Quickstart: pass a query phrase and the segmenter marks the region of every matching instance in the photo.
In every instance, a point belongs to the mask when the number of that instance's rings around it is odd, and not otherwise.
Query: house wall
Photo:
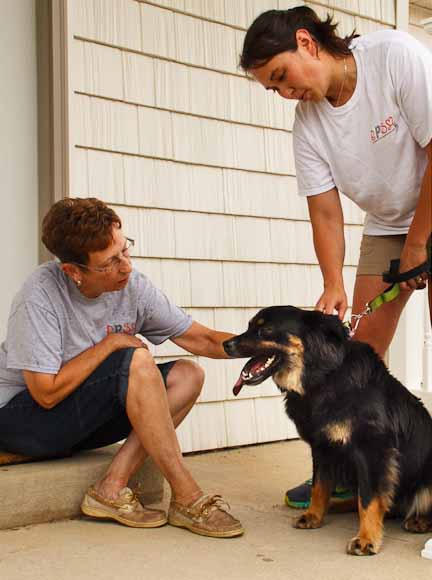
[[[0,245],[2,249],[2,257],[0,293],[0,342],[5,336],[10,305],[14,295],[19,288],[27,274],[36,266],[38,255],[38,186],[37,163],[37,82],[36,59],[36,25],[35,2],[30,0],[0,3],[0,128],[0,168],[1,182],[0,205],[1,214]]]
[[[256,15],[269,8],[287,8],[300,3],[283,0],[158,0],[72,0],[68,1],[70,118],[70,196],[96,196],[109,202],[123,218],[125,232],[137,240],[134,263],[196,320],[208,326],[235,332],[244,330],[249,318],[260,308],[273,304],[290,304],[312,308],[322,289],[321,275],[313,250],[311,230],[305,201],[297,197],[292,142],[294,104],[268,93],[238,70],[237,63],[245,31]],[[282,439],[296,435],[282,410],[281,396],[271,381],[256,389],[245,388],[236,400],[231,391],[242,365],[242,361],[215,361],[194,357],[206,370],[207,380],[198,404],[178,431],[184,452]],[[389,0],[335,1],[309,4],[321,14],[334,11],[343,33],[350,33],[355,26],[360,33],[395,25],[395,6]],[[347,257],[344,271],[348,292],[352,292],[364,215],[344,199]],[[152,349],[159,361],[189,355],[169,343]]]
[[[416,0],[411,2],[410,1],[409,18],[409,26],[408,30],[412,34],[432,50],[432,33],[427,33],[422,24],[422,21],[432,18],[432,0]]]

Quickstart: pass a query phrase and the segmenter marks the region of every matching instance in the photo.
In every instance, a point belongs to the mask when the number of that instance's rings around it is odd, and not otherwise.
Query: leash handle
[[[383,272],[382,277],[384,282],[391,283],[404,282],[413,278],[423,273],[431,274],[431,265],[428,260],[422,264],[408,271],[401,273],[399,271],[400,263],[400,259],[396,259],[390,261],[390,267],[388,271]]]

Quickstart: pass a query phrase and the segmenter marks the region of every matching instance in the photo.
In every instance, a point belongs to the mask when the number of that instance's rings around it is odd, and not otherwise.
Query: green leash
[[[361,319],[365,316],[370,314],[377,310],[381,306],[386,303],[393,301],[400,293],[400,287],[398,283],[394,283],[383,292],[370,301],[366,303],[365,310],[360,313],[361,314],[352,315],[352,318],[356,320],[353,328],[351,321],[344,322],[344,326],[348,329],[350,338],[354,336]]]
[[[376,297],[371,301],[367,305],[370,312],[374,312],[377,308],[386,303],[393,301],[400,293],[400,287],[398,283],[394,283],[381,294]]]

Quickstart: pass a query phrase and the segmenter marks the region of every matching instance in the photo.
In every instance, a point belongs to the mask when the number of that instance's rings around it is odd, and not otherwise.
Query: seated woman
[[[126,439],[104,476],[89,488],[83,499],[82,509],[85,514],[98,518],[109,518],[133,527],[156,527],[167,523],[186,528],[196,533],[214,537],[233,537],[244,533],[241,523],[223,509],[220,496],[205,495],[184,464],[175,430],[194,405],[203,384],[204,372],[195,362],[180,360],[157,365],[138,333],[155,344],[170,340],[193,354],[215,358],[227,358],[221,343],[233,335],[210,329],[196,322],[167,298],[148,278],[132,268],[129,251],[133,241],[124,236],[120,217],[102,201],[95,199],[65,199],[53,205],[44,219],[42,242],[59,260],[45,262],[30,275],[13,301],[10,314],[6,341],[0,346],[0,447],[7,451],[37,458],[63,457],[79,450],[96,448]],[[149,454],[170,484],[172,495],[168,516],[162,511],[143,507],[128,486],[128,481],[143,463]]]

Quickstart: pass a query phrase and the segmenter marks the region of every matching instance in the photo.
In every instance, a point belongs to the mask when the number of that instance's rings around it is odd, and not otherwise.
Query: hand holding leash
[[[430,257],[428,258],[427,244],[423,245],[415,246],[406,242],[400,257],[399,272],[403,273],[408,272],[419,265],[427,264],[428,260],[430,266]],[[410,290],[423,289],[426,285],[429,272],[425,271],[416,276],[416,277],[409,280],[400,282],[401,290]]]
[[[400,259],[396,260],[391,260],[389,270],[383,273],[383,281],[386,282],[395,284],[396,283],[405,282],[409,280],[415,280],[417,287],[416,289],[423,289],[426,285],[427,275],[431,273],[431,265],[429,260],[407,271],[401,273],[399,272],[400,264]]]

